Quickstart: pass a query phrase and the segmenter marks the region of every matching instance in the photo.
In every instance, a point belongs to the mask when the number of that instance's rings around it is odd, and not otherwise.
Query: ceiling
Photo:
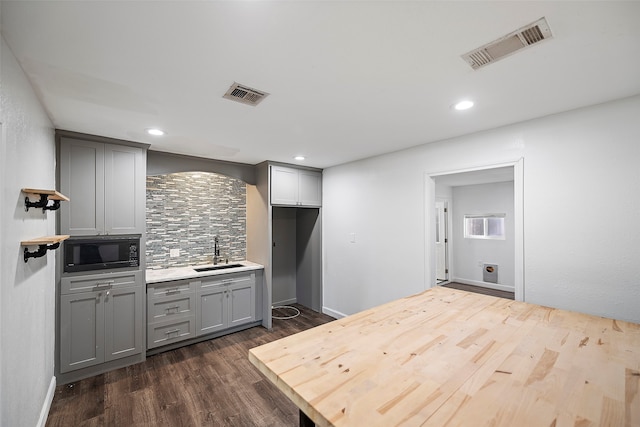
[[[531,1],[492,2],[476,1],[14,1],[1,0],[1,33],[29,78],[56,128],[148,143],[150,149],[251,164],[267,160],[295,163],[294,155],[306,155],[305,166],[326,167],[640,93],[640,2],[636,1]],[[459,56],[545,16],[554,37],[475,71]],[[256,107],[221,98],[234,81],[271,94]],[[463,98],[475,100],[475,108],[457,113],[449,106]],[[156,126],[168,132],[164,137],[151,137],[144,130]]]

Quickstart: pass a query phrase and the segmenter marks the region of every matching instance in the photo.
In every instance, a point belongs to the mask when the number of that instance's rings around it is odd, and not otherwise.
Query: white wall
[[[625,99],[449,140],[424,145],[408,150],[325,169],[323,185],[324,274],[324,306],[327,313],[349,314],[426,289],[428,265],[424,260],[433,257],[425,242],[425,194],[424,175],[512,162],[524,157],[524,299],[528,302],[640,322],[640,264],[639,260],[640,228],[636,226],[640,213],[640,96]],[[348,235],[356,232],[356,243],[350,243]]]
[[[0,120],[3,134],[0,161],[1,202],[0,207],[0,402],[0,426],[36,426],[44,421],[55,388],[54,371],[55,279],[54,273],[55,255],[50,252],[47,256],[24,263],[20,240],[55,234],[55,213],[49,212],[43,215],[42,210],[31,209],[25,213],[23,187],[55,189],[55,148],[53,127],[16,60],[3,39],[0,48]]]
[[[483,269],[481,264],[489,263],[498,265],[498,284],[510,288],[505,290],[514,291],[515,277],[515,251],[514,244],[515,240],[514,217],[514,182],[501,182],[497,183],[460,186],[453,187],[452,212],[453,222],[452,226],[453,268],[453,281],[483,286]],[[471,214],[490,214],[493,213],[505,213],[505,240],[481,239],[464,239],[464,215]]]

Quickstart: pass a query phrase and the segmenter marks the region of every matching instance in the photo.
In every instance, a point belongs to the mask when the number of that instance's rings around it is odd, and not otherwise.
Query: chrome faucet
[[[219,244],[219,240],[218,236],[215,236],[214,239],[214,249],[213,264],[216,265],[217,265],[218,261],[218,259],[220,256]]]

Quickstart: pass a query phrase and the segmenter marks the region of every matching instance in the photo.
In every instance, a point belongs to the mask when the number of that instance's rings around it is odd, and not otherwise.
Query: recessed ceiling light
[[[460,111],[470,109],[474,105],[473,101],[467,100],[463,100],[453,105],[453,109]]]
[[[155,128],[148,128],[150,129],[146,129],[146,132],[151,135],[156,136],[161,136],[165,134],[165,132],[159,129]]]
[[[295,156],[294,159],[298,161],[302,161],[305,160],[305,156],[299,155],[297,156]]]

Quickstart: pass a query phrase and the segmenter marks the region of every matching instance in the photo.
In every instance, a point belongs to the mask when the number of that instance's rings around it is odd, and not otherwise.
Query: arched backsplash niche
[[[146,256],[147,268],[154,269],[195,265],[211,263],[214,247],[214,237],[218,235],[221,258],[231,261],[246,260],[246,183],[239,179],[217,173],[201,172],[180,172],[175,173],[147,176],[146,203]]]

